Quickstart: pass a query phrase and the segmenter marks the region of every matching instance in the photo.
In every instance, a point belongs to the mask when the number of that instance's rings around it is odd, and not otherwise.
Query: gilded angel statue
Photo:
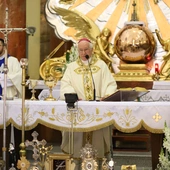
[[[96,41],[94,47],[94,54],[99,58],[103,60],[107,64],[109,68],[112,73],[114,72],[112,65],[113,60],[112,57],[114,54],[114,49],[113,45],[109,42],[109,37],[111,36],[111,32],[108,28],[104,28],[100,34],[100,35],[96,37]]]
[[[62,23],[64,23],[63,29],[62,31],[59,27],[57,30],[61,37],[62,34],[62,38],[68,40],[68,39],[74,42],[78,41],[77,40],[85,37],[89,39],[94,43],[96,39],[96,38],[100,33],[100,31],[97,25],[89,18],[85,15],[84,15],[80,12],[76,10],[67,9],[59,7],[54,6],[50,9],[53,10],[50,12],[54,13],[61,18]],[[60,32],[60,31],[65,32],[65,34],[61,33]],[[68,28],[65,28],[66,27]]]
[[[73,9],[67,9],[59,7],[54,6],[52,7],[51,8],[52,12],[56,14],[56,16],[60,16],[61,19],[65,26],[69,28],[65,30],[65,34],[67,32],[68,36],[70,33],[68,33],[72,31],[75,33],[72,35],[70,35],[71,40],[74,42],[81,38],[86,37],[91,40],[94,45],[94,54],[99,58],[105,61],[109,68],[111,72],[114,72],[112,67],[112,63],[113,61],[112,57],[114,54],[114,50],[113,46],[109,41],[110,35],[111,37],[111,33],[110,29],[106,28],[104,28],[101,32],[100,30],[96,23],[90,19],[90,18],[78,11]]]
[[[160,70],[160,78],[161,80],[165,80],[170,79],[170,38],[166,40],[163,40],[161,36],[159,31],[156,29],[155,31],[158,39],[164,50],[167,52],[163,57],[164,62],[162,64]]]

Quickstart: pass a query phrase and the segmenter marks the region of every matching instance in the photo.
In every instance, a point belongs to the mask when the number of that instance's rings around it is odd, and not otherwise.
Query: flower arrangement
[[[76,46],[77,45],[73,45],[70,50],[66,52],[66,64],[70,63],[76,60],[77,59],[79,55],[78,50]]]
[[[79,55],[78,50],[76,46],[77,45],[73,45],[70,49],[71,50],[67,50],[67,52],[63,55],[65,55],[66,61],[64,66],[58,69],[63,75],[67,67],[67,63],[68,64],[76,60],[77,60],[77,59]]]
[[[165,136],[163,142],[163,146],[160,153],[159,158],[159,164],[157,165],[157,169],[155,170],[170,170],[170,128],[168,127],[167,126],[165,122],[164,133]]]

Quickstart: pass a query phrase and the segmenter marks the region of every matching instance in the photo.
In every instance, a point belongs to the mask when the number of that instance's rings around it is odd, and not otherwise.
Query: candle
[[[155,73],[159,73],[159,64],[157,63],[155,63]]]

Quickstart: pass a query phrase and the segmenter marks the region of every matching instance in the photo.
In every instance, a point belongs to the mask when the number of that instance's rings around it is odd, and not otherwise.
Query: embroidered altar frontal
[[[169,127],[170,123],[169,113],[170,107],[169,102],[99,102],[91,101],[93,102],[85,101],[79,101],[76,105],[76,110],[72,113],[67,110],[67,106],[65,101],[54,101],[50,102],[42,101],[33,101],[25,100],[25,130],[30,130],[37,126],[38,122],[50,128],[58,130],[62,130],[69,131],[72,125],[71,114],[74,114],[73,130],[79,132],[86,132],[103,128],[112,125],[117,129],[123,132],[134,132],[138,130],[142,127],[149,131],[153,133],[163,133],[165,121]],[[7,111],[6,116],[7,124],[8,126],[11,122],[16,128],[21,129],[22,121],[22,104],[21,100],[15,100],[13,101],[7,101]],[[0,128],[3,128],[3,101],[0,101]]]

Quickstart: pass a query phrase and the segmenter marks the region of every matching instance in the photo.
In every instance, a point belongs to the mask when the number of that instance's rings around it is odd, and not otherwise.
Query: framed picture
[[[45,164],[46,169],[51,170],[71,170],[71,160],[70,155],[64,154],[50,153],[48,156],[48,160],[46,162],[46,166]]]

